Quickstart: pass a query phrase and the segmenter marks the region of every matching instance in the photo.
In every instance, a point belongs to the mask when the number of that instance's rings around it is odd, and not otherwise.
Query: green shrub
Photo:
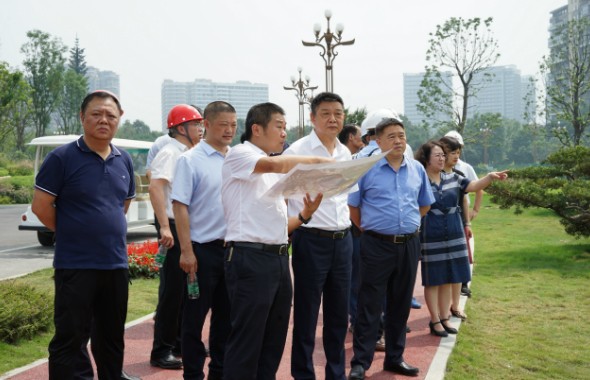
[[[24,176],[10,177],[2,180],[0,180],[0,204],[26,204],[31,203],[34,189],[34,179],[32,175]]]
[[[4,168],[0,168],[0,177],[4,177],[9,175],[9,173],[8,169]]]
[[[22,339],[31,339],[39,333],[47,331],[51,324],[53,313],[53,300],[45,295],[41,293],[31,286],[22,284],[16,284],[12,281],[0,282],[0,340],[12,344],[17,342]]]
[[[29,161],[21,161],[7,166],[7,168],[11,176],[23,176],[32,175],[33,173],[33,164]]]

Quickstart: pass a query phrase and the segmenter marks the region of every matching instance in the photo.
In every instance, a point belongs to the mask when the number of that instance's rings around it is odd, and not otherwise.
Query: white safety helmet
[[[398,114],[394,111],[390,109],[382,108],[384,109],[379,109],[368,114],[366,118],[362,121],[361,127],[362,137],[368,134],[370,130],[374,130],[379,122],[380,122],[384,119],[393,118],[397,119],[401,121],[401,119]]]
[[[450,137],[456,139],[462,147],[463,145],[464,147],[464,142],[462,136],[457,131],[453,130],[448,132],[444,135],[447,137]]]

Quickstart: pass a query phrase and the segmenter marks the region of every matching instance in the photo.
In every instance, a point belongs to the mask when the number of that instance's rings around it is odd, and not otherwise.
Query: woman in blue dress
[[[421,271],[426,303],[430,314],[430,321],[429,325],[431,334],[438,336],[448,336],[448,332],[455,335],[458,331],[449,324],[451,300],[451,284],[471,280],[466,241],[463,223],[461,218],[463,194],[483,189],[496,179],[501,180],[507,178],[507,171],[499,172],[492,172],[477,181],[471,181],[457,173],[445,173],[444,169],[446,158],[442,145],[438,142],[433,141],[422,145],[416,153],[416,159],[423,164],[430,180],[435,199],[435,203],[431,205],[430,211],[423,217],[420,235],[422,247],[422,254]]]

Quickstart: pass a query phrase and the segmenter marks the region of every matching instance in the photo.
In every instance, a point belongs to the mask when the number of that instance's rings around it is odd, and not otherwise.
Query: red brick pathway
[[[182,379],[182,370],[164,370],[150,366],[149,359],[153,335],[153,320],[147,317],[144,321],[128,328],[125,335],[126,344],[124,368],[126,372],[140,377],[144,380],[171,380]],[[411,311],[410,318],[408,323],[412,330],[407,337],[407,344],[404,356],[407,362],[420,368],[420,375],[417,379],[425,379],[441,339],[430,335],[428,328],[429,317],[423,296],[423,288],[418,277],[415,295],[424,306],[420,309]],[[406,377],[381,370],[383,366],[384,353],[377,352],[372,366],[367,372],[367,378],[371,380],[393,379]],[[314,354],[314,361],[317,379],[323,380],[325,360],[322,345],[321,333],[322,325],[322,315],[320,315],[317,330],[316,348]],[[18,380],[43,380],[48,378],[47,371],[47,363],[45,362],[5,379]],[[280,380],[291,379],[290,373],[291,345],[292,324],[289,331],[285,350],[277,377]],[[349,362],[352,356],[352,337],[349,332],[346,343],[347,376],[349,369]]]

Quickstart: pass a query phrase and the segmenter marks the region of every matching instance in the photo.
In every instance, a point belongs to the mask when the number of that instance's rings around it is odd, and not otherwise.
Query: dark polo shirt
[[[124,211],[124,201],[135,197],[134,169],[130,155],[112,145],[110,154],[105,161],[97,154],[89,149],[81,136],[78,140],[55,149],[45,159],[36,178],[35,188],[56,196],[56,245],[53,265],[57,269],[119,269],[128,267],[126,243],[127,224]]]

